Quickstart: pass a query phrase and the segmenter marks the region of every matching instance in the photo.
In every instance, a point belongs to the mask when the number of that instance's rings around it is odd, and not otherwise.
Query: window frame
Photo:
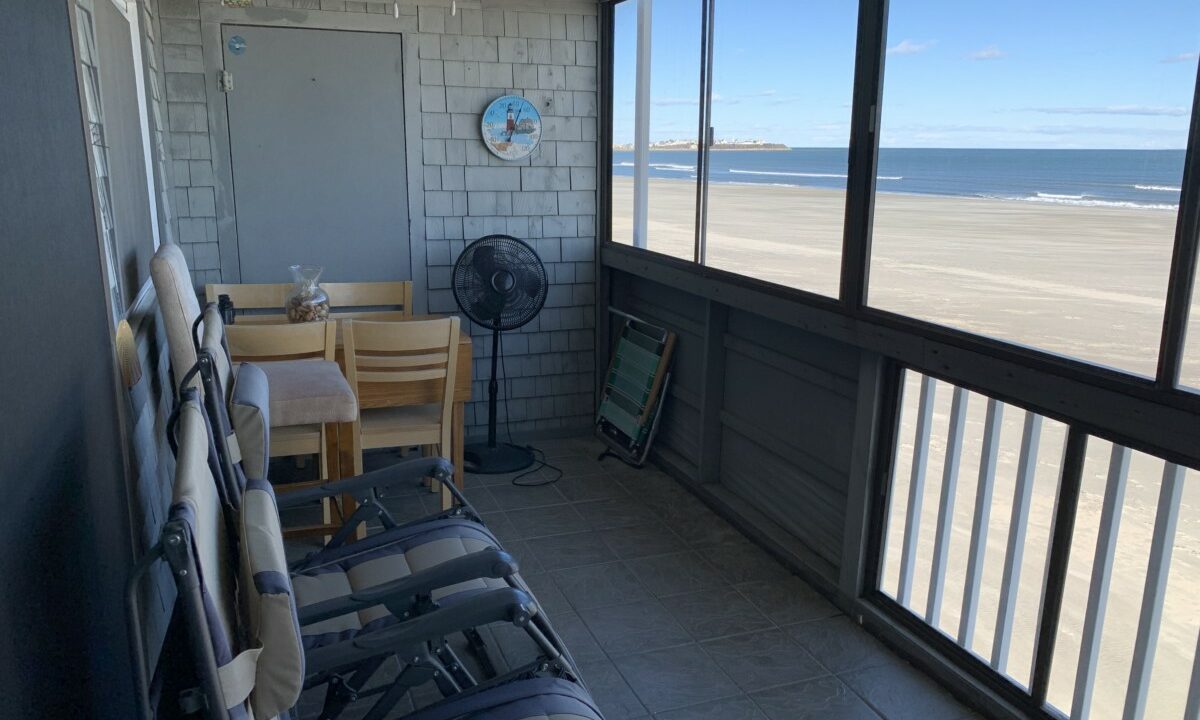
[[[852,320],[1008,360],[1037,371],[1047,372],[1179,409],[1200,413],[1200,390],[1179,384],[1200,246],[1200,62],[1193,99],[1156,372],[1153,379],[1011,341],[998,339],[869,306],[866,301],[869,278],[887,36],[889,0],[860,0],[858,15],[839,297],[832,298],[703,265],[704,228],[707,214],[707,122],[711,115],[712,39],[715,0],[704,0],[700,117],[702,133],[698,156],[696,251],[691,261],[669,257],[655,251],[614,242],[611,231],[612,157],[613,40],[615,4],[637,0],[607,0],[600,5],[599,27],[603,46],[598,107],[598,170],[602,173],[599,184],[598,251],[602,257],[634,253],[670,267],[682,263],[706,278],[718,279],[796,304],[835,312]],[[915,364],[919,370],[937,371],[936,362]]]
[[[149,266],[138,262],[133,276],[123,276],[120,257],[131,250],[137,253],[140,246],[121,241],[123,230],[116,209],[111,178],[113,160],[108,140],[105,89],[101,76],[107,63],[127,64],[132,78],[137,143],[125,148],[144,174],[149,252],[157,251],[164,233],[161,200],[158,150],[152,140],[150,75],[153,71],[147,56],[148,30],[142,27],[141,5],[123,0],[72,0],[70,7],[81,114],[84,124],[85,141],[88,145],[88,159],[102,275],[105,279],[108,311],[114,328],[137,306],[150,282]],[[121,55],[106,59],[101,53],[98,29],[100,5],[113,10],[118,17],[116,28],[125,28],[129,35],[129,57]]]

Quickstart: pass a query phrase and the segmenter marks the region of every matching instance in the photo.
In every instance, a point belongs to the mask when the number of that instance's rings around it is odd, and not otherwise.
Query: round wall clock
[[[542,126],[540,114],[534,105],[523,97],[512,95],[498,97],[484,111],[481,122],[482,137],[488,149],[499,158],[506,160],[520,160],[530,155],[539,143]]]

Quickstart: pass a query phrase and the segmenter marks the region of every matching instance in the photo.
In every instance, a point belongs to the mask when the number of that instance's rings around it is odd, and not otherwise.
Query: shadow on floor
[[[608,720],[813,720],[818,719],[957,720],[974,716],[937,684],[890,651],[663,472],[649,467],[637,471],[611,459],[597,461],[600,446],[591,438],[541,442],[548,461],[564,472],[559,482],[538,487],[514,487],[511,476],[466,476],[466,495],[521,567],[522,573],[579,664],[581,675]],[[436,512],[438,496],[417,487],[384,499],[400,521]],[[484,634],[506,664],[517,664],[534,656],[526,637],[499,629]],[[397,717],[438,698],[433,687],[421,687],[389,717]],[[301,717],[316,717],[321,694],[309,692],[301,699]],[[369,456],[368,467],[396,461],[398,453]]]

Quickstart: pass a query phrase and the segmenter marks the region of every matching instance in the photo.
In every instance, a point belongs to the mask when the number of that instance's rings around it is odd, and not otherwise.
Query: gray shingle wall
[[[507,233],[526,240],[540,253],[552,284],[544,311],[527,326],[504,337],[507,413],[513,434],[546,434],[589,426],[593,407],[593,382],[597,105],[597,19],[587,4],[571,4],[569,13],[487,9],[467,0],[452,14],[447,2],[401,2],[399,19],[392,18],[393,3],[334,0],[254,0],[253,5],[380,15],[380,28],[404,33],[406,42],[417,42],[419,62],[421,143],[408,151],[421,153],[424,172],[409,181],[410,192],[423,192],[426,253],[426,275],[429,312],[446,313],[457,311],[450,286],[451,267],[468,242],[489,233]],[[158,0],[169,133],[168,147],[175,184],[170,196],[179,234],[198,287],[221,278],[211,157],[214,151],[208,133],[199,5],[217,0]],[[479,116],[489,102],[502,94],[520,94],[537,104],[543,119],[543,139],[534,155],[520,162],[503,162],[488,153],[480,138]],[[473,398],[465,417],[471,432],[480,433],[486,421],[490,338],[476,329]],[[414,243],[423,234],[414,227]]]

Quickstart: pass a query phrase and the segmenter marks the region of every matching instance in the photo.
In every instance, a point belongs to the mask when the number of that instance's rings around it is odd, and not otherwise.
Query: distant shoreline
[[[774,152],[791,151],[791,147],[779,144],[768,144],[756,145],[718,145],[710,147],[709,150],[718,152],[727,151],[770,151]],[[696,152],[697,146],[689,146],[649,147],[650,152]],[[630,146],[613,146],[613,152],[633,152],[634,148]]]
[[[1178,212],[1178,203],[1158,203],[1154,204],[1119,201],[1087,200],[1082,199],[1030,196],[1026,197],[974,194],[959,194],[911,191],[877,188],[875,193],[918,198],[942,198],[958,200],[977,200],[1006,203],[1027,203],[1031,205],[1092,208],[1103,210],[1130,210],[1138,212]],[[746,187],[837,193],[844,194],[844,188],[825,187],[797,183],[775,182],[753,182],[721,179],[709,181],[711,186]],[[695,187],[696,181],[694,176],[690,178],[678,177],[651,177],[651,183],[685,184]],[[612,179],[631,182],[634,178],[629,175],[614,174]]]

